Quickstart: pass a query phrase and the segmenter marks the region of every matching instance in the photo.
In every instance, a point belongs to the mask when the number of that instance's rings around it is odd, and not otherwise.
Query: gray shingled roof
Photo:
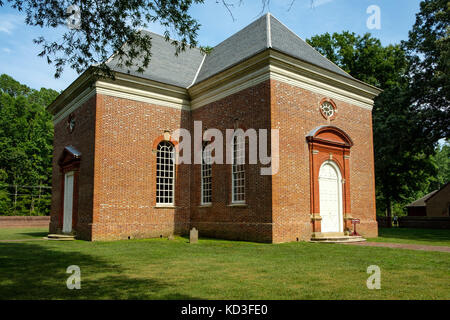
[[[136,72],[136,68],[128,72],[128,67],[118,67],[118,58],[114,57],[106,64],[113,70],[164,83],[187,88],[193,81],[203,59],[203,55],[198,48],[188,48],[177,56],[175,54],[175,47],[161,35],[146,31],[141,31],[148,33],[152,39],[151,58],[149,65],[143,73]],[[138,60],[138,65],[142,64]]]
[[[269,13],[255,21],[243,29],[219,44],[215,46],[211,54],[207,56],[195,82],[198,83],[224,70],[245,60],[266,49],[271,48],[328,70],[350,78],[352,77],[322,55],[294,33]]]
[[[269,48],[273,49],[349,78],[353,78],[318,52],[279,21],[268,13],[214,47],[211,53],[206,56],[202,65],[203,56],[198,48],[188,49],[175,57],[175,48],[162,36],[149,32],[152,38],[152,57],[148,68],[142,74],[132,70],[129,73],[140,77],[187,88],[195,81],[195,84],[207,79]],[[117,67],[117,58],[113,57],[107,64],[114,70],[128,73],[128,69]]]

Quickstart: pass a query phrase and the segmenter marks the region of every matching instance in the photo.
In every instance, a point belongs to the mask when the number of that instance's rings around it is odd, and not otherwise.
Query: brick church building
[[[48,107],[54,118],[53,187],[50,233],[74,233],[78,239],[105,240],[151,237],[165,237],[172,234],[187,234],[192,227],[197,227],[200,236],[276,243],[303,240],[351,232],[353,218],[359,219],[358,232],[367,237],[377,236],[372,125],[373,99],[380,93],[379,89],[355,79],[320,54],[275,18],[268,13],[216,46],[210,54],[205,55],[197,48],[188,49],[176,57],[174,47],[161,36],[152,33],[152,59],[144,74],[120,68],[114,56],[107,63],[115,71],[115,80],[94,78],[90,68],[79,77]],[[225,133],[225,129],[279,129],[279,169],[274,175],[260,175],[261,164],[176,164],[172,157],[178,143],[172,133],[179,128],[193,131],[194,121],[202,121],[203,129],[216,128]],[[248,140],[243,146],[233,145],[233,148],[248,148]]]

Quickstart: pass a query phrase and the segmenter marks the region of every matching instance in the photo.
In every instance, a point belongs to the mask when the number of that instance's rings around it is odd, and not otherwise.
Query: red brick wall
[[[320,114],[319,103],[325,96],[278,81],[271,80],[271,101],[272,107],[271,116],[272,128],[280,129],[280,169],[278,174],[273,177],[272,209],[273,213],[273,242],[294,241],[298,238],[304,240],[309,239],[311,234],[310,204],[310,179],[308,145],[306,139],[308,132],[321,125],[328,125],[327,120]],[[345,131],[353,141],[355,145],[351,148],[350,169],[350,183],[352,217],[362,219],[357,231],[364,235],[372,237],[377,235],[377,229],[375,205],[374,170],[372,128],[372,120],[371,111],[333,98],[337,106],[338,112],[336,118],[330,123]]]
[[[61,175],[57,162],[64,146],[73,145],[82,153],[79,182],[80,186],[77,233],[82,239],[103,240],[166,236],[173,233],[184,234],[192,227],[198,228],[200,236],[269,242],[309,240],[312,232],[310,213],[310,176],[308,144],[306,140],[307,133],[318,126],[328,124],[319,111],[319,102],[326,97],[277,81],[269,80],[189,112],[172,108],[103,95],[97,95],[75,111],[76,123],[75,131],[70,134],[66,127],[66,119],[55,125],[51,233],[58,229],[61,204]],[[200,207],[201,178],[200,165],[178,165],[176,176],[175,208],[167,209],[155,208],[156,166],[155,145],[167,129],[170,133],[179,128],[189,129],[193,133],[193,120],[202,120],[204,129],[216,128],[224,132],[237,126],[246,129],[276,128],[280,130],[280,162],[279,173],[273,176],[260,176],[260,165],[246,165],[246,207],[231,206],[231,165],[214,163],[212,182],[212,206]],[[374,173],[371,111],[334,99],[338,109],[337,117],[331,124],[344,130],[354,142],[349,163],[352,217],[362,219],[357,231],[366,236],[376,236]]]
[[[188,111],[102,95],[97,95],[97,104],[95,176],[93,223],[92,240],[99,240],[122,239],[138,237],[153,237],[166,236],[174,233],[187,233],[189,220],[190,176],[190,169],[188,165],[181,165],[177,167],[176,179],[175,202],[176,208],[172,209],[155,208],[156,202],[156,180],[155,176],[156,164],[156,154],[153,150],[154,140],[163,135],[165,130],[172,132],[178,128],[189,128],[190,122],[190,115]]]
[[[38,227],[49,227],[50,217],[48,216],[0,216],[0,228],[15,228]]]
[[[271,176],[260,176],[260,165],[247,164],[245,168],[246,174],[246,207],[237,207],[231,206],[231,165],[223,164],[214,164],[212,170],[212,207],[199,207],[201,202],[201,176],[200,165],[194,165],[191,180],[191,187],[192,191],[191,198],[191,227],[198,228],[200,236],[216,237],[229,239],[271,242],[272,235],[271,196]],[[241,91],[192,111],[192,120],[203,122],[203,131],[207,128],[215,128],[222,131],[225,145],[225,129],[233,129],[237,126],[246,129],[261,129],[270,127],[270,93],[269,80]],[[223,154],[225,159],[226,151],[224,146]],[[248,158],[248,143],[247,145],[247,160]]]
[[[68,116],[56,124],[54,128],[53,157],[52,190],[51,220],[50,223],[50,233],[54,233],[58,232],[62,225],[61,217],[62,213],[62,185],[64,176],[60,169],[58,161],[62,154],[65,147],[71,144],[82,154],[78,181],[79,189],[78,201],[77,216],[77,225],[75,229],[79,238],[89,240],[91,239],[91,228],[93,204],[93,187],[94,165],[95,135],[95,115],[96,109],[94,96],[73,112],[75,119],[75,128],[71,134],[67,127]]]

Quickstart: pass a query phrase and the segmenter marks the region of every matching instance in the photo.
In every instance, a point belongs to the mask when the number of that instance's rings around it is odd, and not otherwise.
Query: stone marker
[[[197,243],[198,241],[198,231],[195,227],[190,230],[190,243]]]
[[[174,240],[174,236],[175,235],[171,234],[168,236],[168,240]]]

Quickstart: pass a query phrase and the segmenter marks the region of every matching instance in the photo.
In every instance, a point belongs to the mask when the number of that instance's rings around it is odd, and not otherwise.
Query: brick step
[[[51,240],[59,240],[68,241],[75,240],[75,236],[74,235],[66,234],[48,234],[48,237],[47,235],[46,239]]]

